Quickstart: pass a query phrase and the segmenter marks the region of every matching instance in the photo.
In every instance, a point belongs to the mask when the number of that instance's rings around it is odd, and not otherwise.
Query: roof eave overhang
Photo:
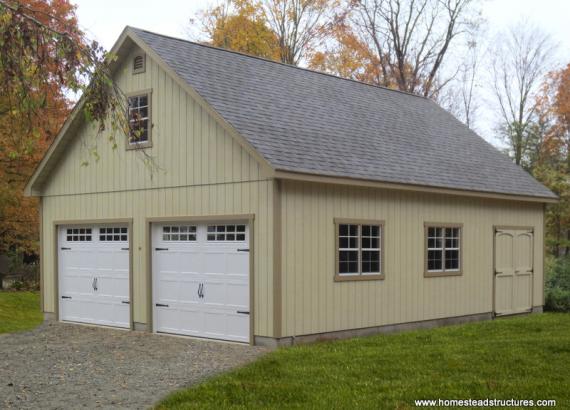
[[[286,170],[277,170],[274,177],[278,179],[288,180],[334,184],[367,187],[416,192],[422,192],[445,195],[450,195],[466,197],[473,197],[524,202],[545,203],[555,203],[559,202],[559,198],[542,197],[488,192],[468,190],[464,190],[439,187],[378,181],[372,180],[333,176],[304,172],[298,172]]]

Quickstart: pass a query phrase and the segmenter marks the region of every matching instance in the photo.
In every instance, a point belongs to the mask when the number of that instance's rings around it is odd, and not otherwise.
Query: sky
[[[185,37],[189,26],[189,19],[199,10],[212,4],[212,0],[104,0],[71,0],[78,6],[77,10],[80,26],[89,33],[92,38],[98,41],[107,48],[111,48],[125,26],[129,25],[177,37]],[[555,40],[559,43],[561,50],[570,59],[570,26],[568,19],[570,12],[570,1],[566,0],[483,0],[483,15],[487,19],[490,30],[499,30],[523,18],[535,24],[551,34]]]
[[[72,0],[77,6],[77,13],[80,27],[87,33],[90,39],[96,40],[107,49],[111,48],[125,26],[128,25],[176,37],[187,38],[191,29],[195,34],[199,29],[195,27],[191,28],[189,21],[198,11],[212,4],[214,0],[97,0]],[[559,66],[570,63],[570,24],[568,20],[570,13],[570,0],[482,0],[482,11],[490,36],[522,20],[538,27],[551,35],[558,47],[557,62]],[[483,137],[496,145],[500,142],[494,137],[493,112],[488,108],[481,113],[477,130]]]

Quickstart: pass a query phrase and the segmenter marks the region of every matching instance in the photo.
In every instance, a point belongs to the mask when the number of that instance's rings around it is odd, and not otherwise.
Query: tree
[[[325,28],[338,4],[337,0],[261,0],[259,3],[270,27],[276,35],[279,41],[280,62],[297,65],[306,57],[313,53],[325,33]]]
[[[202,21],[203,29],[210,44],[272,59],[289,64],[297,65],[314,52],[325,32],[326,24],[332,16],[338,0],[225,0],[224,2],[204,11],[198,12],[197,19],[190,19],[191,24],[195,24],[196,20]]]
[[[457,76],[449,82],[449,86],[438,95],[438,102],[460,120],[469,128],[476,129],[476,121],[480,107],[480,96],[479,89],[481,88],[480,79],[480,70],[482,55],[481,39],[479,37],[479,29],[467,40],[463,58],[459,61]]]
[[[541,88],[536,104],[536,116],[544,129],[544,136],[538,156],[532,170],[534,176],[542,182],[560,197],[559,203],[549,205],[546,215],[546,242],[554,255],[570,255],[570,249],[570,64],[566,68],[549,73]]]
[[[60,55],[40,38],[32,38],[35,32],[30,28],[45,24],[51,30],[66,31],[73,42],[80,42],[73,6],[66,1],[47,2],[38,0],[26,0],[18,3],[0,4],[2,19],[0,34],[0,87],[2,91],[0,98],[0,252],[34,253],[37,249],[38,227],[36,199],[23,197],[23,187],[68,114],[69,106],[62,89],[56,83],[53,78],[61,79],[67,69],[74,66],[75,62]],[[31,65],[30,48],[16,46],[33,42],[38,54]],[[20,13],[28,13],[29,18],[34,19],[33,26],[25,24]]]
[[[442,89],[454,76],[455,70],[444,76],[445,60],[457,38],[477,21],[474,11],[475,0],[348,0],[344,3],[346,12],[338,17],[339,23],[332,27],[337,45],[327,53],[333,55],[327,59],[317,56],[326,63],[321,67],[341,76],[344,68],[335,67],[331,62],[342,60],[344,56],[356,53],[365,63],[360,70],[353,71],[357,77],[367,78],[376,84],[430,97],[436,97]]]
[[[48,146],[53,140],[69,111],[69,102],[65,96],[68,91],[83,94],[84,112],[89,119],[98,122],[100,132],[107,127],[125,132],[128,128],[125,99],[110,77],[109,63],[113,60],[97,43],[88,41],[85,35],[79,30],[74,6],[67,0],[0,0],[0,252],[33,253],[37,247],[37,201],[32,198],[24,198],[22,192],[24,185]],[[110,139],[115,144],[113,132]]]
[[[211,45],[275,60],[279,59],[279,46],[278,39],[268,26],[266,20],[251,3],[237,0],[223,2],[204,11],[200,11],[197,16],[201,23],[204,31],[207,35]],[[191,19],[191,23],[195,24],[195,19]]]
[[[548,70],[553,55],[554,47],[549,36],[538,29],[524,22],[520,22],[505,32],[499,34],[491,51],[493,57],[491,66],[493,91],[498,108],[500,118],[498,126],[503,137],[516,164],[530,167],[529,156],[536,152],[536,148],[541,141],[540,127],[536,126],[536,112],[537,96],[545,74]]]

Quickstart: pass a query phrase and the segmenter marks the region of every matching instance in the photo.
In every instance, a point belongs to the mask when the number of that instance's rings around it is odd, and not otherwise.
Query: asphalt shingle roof
[[[551,198],[555,198],[554,194],[446,111],[429,99],[341,78],[161,35],[133,28],[136,35],[150,47],[183,79],[197,92],[261,154],[275,169],[280,170],[414,185]]]

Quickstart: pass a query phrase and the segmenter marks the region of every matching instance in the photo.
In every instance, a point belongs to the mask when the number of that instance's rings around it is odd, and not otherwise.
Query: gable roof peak
[[[304,67],[286,63],[247,53],[211,45],[203,42],[199,42],[163,34],[148,30],[131,26],[126,26],[126,29],[130,29],[135,32],[142,32],[176,41],[182,42],[197,46],[203,47],[214,50],[238,55],[266,62],[300,70],[312,73],[326,76],[345,81],[349,81],[355,83],[365,86],[378,88],[389,91],[400,93],[411,96],[424,99],[429,99],[428,97],[410,92],[375,84],[373,84],[350,78],[342,77],[338,75]]]

